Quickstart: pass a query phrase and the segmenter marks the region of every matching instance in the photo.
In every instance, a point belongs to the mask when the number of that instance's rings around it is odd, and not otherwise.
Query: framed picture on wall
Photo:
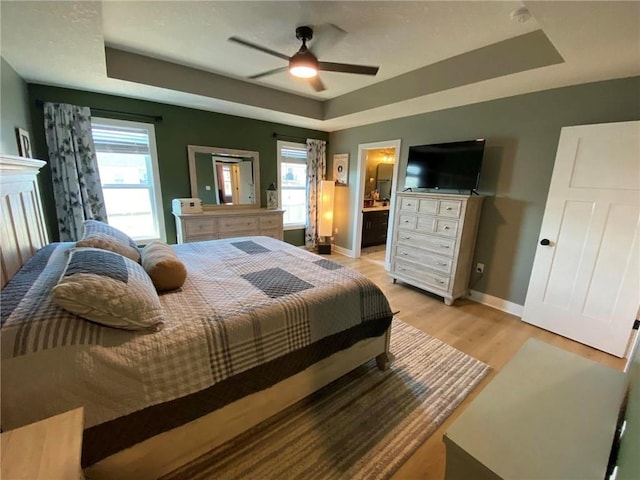
[[[333,157],[333,177],[337,186],[346,186],[348,183],[348,168],[349,154],[335,154]]]
[[[18,147],[19,155],[23,157],[29,158],[33,158],[32,149],[31,143],[28,131],[21,128],[16,128],[16,131]]]

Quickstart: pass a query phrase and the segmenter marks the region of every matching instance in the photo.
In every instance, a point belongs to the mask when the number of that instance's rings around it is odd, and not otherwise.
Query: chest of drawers
[[[237,210],[221,210],[209,211],[199,214],[174,214],[176,221],[177,243],[184,243],[234,237],[261,235],[283,240],[283,210],[253,209],[239,209]]]
[[[479,196],[419,193],[397,193],[393,230],[393,236],[390,273],[393,278],[442,296],[447,305],[451,305],[455,299],[467,294],[477,231],[483,197]]]

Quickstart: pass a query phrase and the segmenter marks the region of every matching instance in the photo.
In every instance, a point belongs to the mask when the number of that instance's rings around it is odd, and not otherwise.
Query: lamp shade
[[[311,78],[316,76],[318,71],[318,60],[313,54],[305,49],[298,52],[292,56],[289,62],[289,72],[293,75],[300,78]]]
[[[333,221],[334,195],[335,189],[335,181],[322,180],[321,183],[320,196],[318,200],[318,236],[323,237],[332,237]]]

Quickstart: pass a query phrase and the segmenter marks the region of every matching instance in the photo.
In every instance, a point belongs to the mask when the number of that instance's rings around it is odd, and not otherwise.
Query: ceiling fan
[[[325,90],[325,86],[318,76],[318,71],[328,71],[357,74],[370,75],[376,75],[380,67],[319,61],[315,55],[308,48],[306,43],[313,38],[313,29],[308,26],[301,26],[296,28],[296,38],[302,41],[302,45],[298,51],[291,57],[262,46],[253,43],[235,36],[229,38],[228,40],[239,44],[274,56],[282,59],[288,61],[289,65],[285,67],[281,67],[248,77],[254,79],[289,70],[288,71],[293,75],[300,78],[308,78],[313,88],[319,92]]]

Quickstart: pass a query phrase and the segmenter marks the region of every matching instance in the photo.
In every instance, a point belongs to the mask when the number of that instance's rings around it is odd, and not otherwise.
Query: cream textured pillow
[[[163,325],[164,313],[151,280],[141,265],[121,255],[106,250],[91,248],[74,248],[70,252],[65,269],[58,283],[51,291],[52,297],[56,304],[72,313],[84,318],[107,326],[130,330],[159,330]]]
[[[84,237],[76,243],[75,247],[91,247],[111,251],[122,255],[138,263],[140,259],[140,252],[138,248],[134,248],[121,242],[110,236],[100,233],[96,233]]]
[[[150,277],[157,290],[173,290],[182,287],[187,277],[187,271],[185,265],[179,260],[172,247],[161,241],[155,240],[150,243],[143,248],[141,256],[141,263],[147,273]]]
[[[127,249],[130,254],[124,255],[139,263],[140,255],[137,245],[133,239],[123,232],[103,222],[92,220],[86,220],[83,224],[83,235],[81,241],[85,239],[92,238],[96,236],[104,237],[108,237],[112,240],[109,245],[116,243],[121,245],[123,249]],[[86,246],[91,246],[97,248],[103,248],[123,254],[121,251],[114,250],[105,246],[89,245],[83,245]],[[106,243],[102,243],[102,245],[107,245]]]

